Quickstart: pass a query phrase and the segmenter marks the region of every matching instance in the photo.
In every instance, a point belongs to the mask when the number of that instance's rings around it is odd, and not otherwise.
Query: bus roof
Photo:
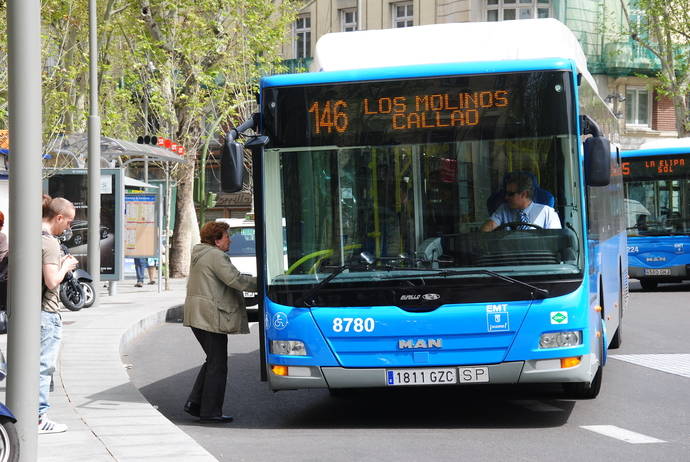
[[[653,149],[670,148],[684,148],[690,150],[690,138],[686,137],[687,138],[665,138],[656,140],[648,141],[642,144],[639,148],[641,150]]]
[[[390,29],[347,32],[325,34],[318,41],[315,47],[314,59],[311,67],[311,71],[334,71],[462,62],[475,62],[542,59],[547,58],[571,59],[596,91],[597,86],[587,68],[587,60],[575,35],[562,23],[553,18],[539,19],[495,22],[474,22],[441,24]]]
[[[622,151],[622,157],[627,158],[632,158],[646,156],[685,154],[690,154],[690,138],[665,138],[646,142],[641,145],[639,149],[635,150]]]

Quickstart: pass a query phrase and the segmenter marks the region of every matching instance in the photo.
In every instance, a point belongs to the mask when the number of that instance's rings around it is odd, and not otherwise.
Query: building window
[[[397,28],[410,27],[414,25],[413,16],[413,2],[406,2],[402,3],[392,3],[392,27]]]
[[[551,0],[485,0],[486,10],[486,21],[497,21],[521,19],[546,18],[551,17]]]
[[[311,57],[311,50],[310,45],[311,39],[310,16],[311,15],[308,14],[302,15],[297,18],[294,24],[294,33],[295,55],[295,59]]]
[[[650,125],[650,112],[651,108],[650,99],[650,91],[645,87],[632,87],[628,86],[626,89],[626,97],[625,101],[626,107],[626,125],[649,127]]]
[[[354,31],[358,30],[357,25],[357,10],[354,8],[350,8],[346,9],[340,9],[340,15],[341,31],[344,32]]]

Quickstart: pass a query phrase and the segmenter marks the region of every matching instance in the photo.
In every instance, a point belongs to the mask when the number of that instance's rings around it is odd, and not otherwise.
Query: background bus
[[[628,221],[628,238],[629,276],[639,279],[644,290],[654,290],[660,282],[679,282],[690,279],[690,138],[660,141],[643,144],[640,150],[623,152],[623,173]]]
[[[617,122],[598,94],[578,42],[567,28],[553,19],[493,23],[451,24],[325,35],[316,46],[315,66],[322,72],[266,77],[261,82],[260,114],[237,129],[253,126],[260,134],[245,145],[253,151],[260,289],[261,349],[271,389],[380,387],[414,385],[558,382],[576,397],[597,396],[607,347],[620,345],[620,321],[628,283],[620,156],[606,138]],[[530,173],[538,200],[554,206],[562,226],[556,229],[502,227],[494,232],[479,232],[479,228],[506,195],[504,177],[515,170]],[[231,133],[225,146],[223,179],[242,177],[225,162],[242,152]],[[285,243],[280,241],[282,221],[286,226]]]

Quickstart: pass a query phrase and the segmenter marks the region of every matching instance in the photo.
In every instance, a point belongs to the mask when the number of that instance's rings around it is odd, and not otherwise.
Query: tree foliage
[[[146,132],[172,139],[186,148],[188,162],[171,170],[178,189],[170,269],[173,276],[184,276],[188,270],[191,246],[199,234],[192,195],[197,151],[231,127],[240,123],[254,110],[254,97],[260,76],[275,72],[280,66],[279,48],[297,11],[297,0],[280,1],[266,0],[103,0],[98,2],[99,102],[103,135],[131,140]],[[89,84],[88,0],[42,0],[43,91],[44,146],[49,146],[58,135],[85,132],[89,113]],[[7,126],[7,66],[0,66],[0,125]],[[0,34],[0,57],[6,60],[6,27],[3,2],[0,9],[3,14]],[[67,165],[58,158],[54,165]]]
[[[633,0],[628,7],[626,0],[620,0],[625,15],[629,36],[642,46],[652,52],[659,60],[661,64],[661,69],[656,76],[658,80],[657,91],[661,94],[670,97],[674,104],[676,119],[676,126],[679,137],[687,136],[690,128],[688,93],[690,88],[690,74],[688,66],[690,65],[690,11],[687,0]],[[633,20],[633,12],[639,12],[639,20]]]

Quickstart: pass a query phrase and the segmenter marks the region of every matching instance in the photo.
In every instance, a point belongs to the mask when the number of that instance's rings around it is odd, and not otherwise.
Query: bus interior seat
[[[553,208],[555,205],[555,199],[552,193],[540,187],[537,182],[536,176],[530,172],[524,171],[522,172],[510,172],[513,173],[524,173],[532,178],[533,188],[534,193],[533,196],[533,201],[537,203],[547,205]],[[503,178],[501,189],[489,197],[486,204],[489,215],[492,215],[495,211],[505,199],[506,183],[509,173],[506,173]]]

